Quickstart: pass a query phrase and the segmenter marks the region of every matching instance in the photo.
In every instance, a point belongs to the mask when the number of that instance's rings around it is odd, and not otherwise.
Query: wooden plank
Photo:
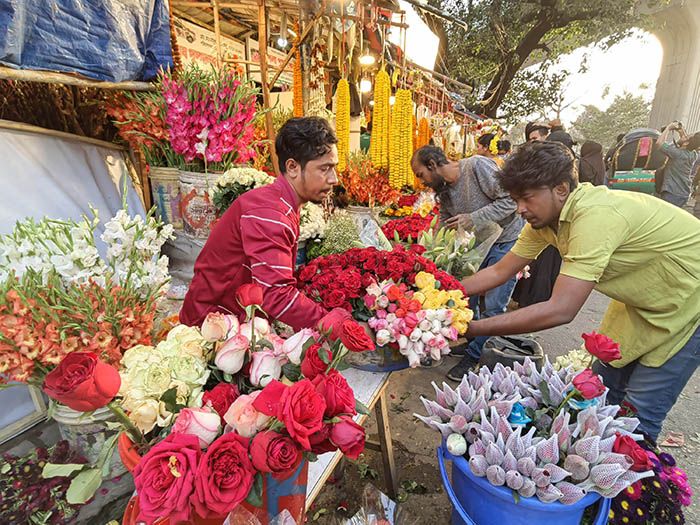
[[[42,70],[23,70],[0,66],[0,79],[45,83],[54,83],[84,87],[114,90],[155,91],[156,89],[152,83],[136,81],[115,82],[99,81],[87,79],[69,74]]]
[[[275,131],[271,112],[270,91],[268,80],[267,55],[267,39],[259,37],[267,34],[266,4],[265,0],[258,0],[258,20],[259,48],[261,79],[263,94],[264,109],[267,110],[265,116],[266,126],[268,138],[271,142],[270,153],[274,171],[279,175],[279,171],[278,160],[274,145],[275,137]]]
[[[395,500],[398,494],[397,478],[396,471],[393,448],[393,443],[389,423],[386,395],[385,391],[383,391],[375,408],[383,463],[383,470],[386,490],[389,497]]]
[[[35,133],[62,139],[83,142],[105,148],[117,150],[122,152],[126,151],[126,148],[110,142],[60,131],[44,128],[28,124],[0,119],[0,129],[7,129],[22,132]]]
[[[387,387],[390,376],[388,372],[384,373],[366,372],[351,368],[341,372],[353,389],[357,398],[371,410],[377,403]],[[310,463],[307,487],[306,505],[307,511],[320,493],[325,483],[343,456],[342,452],[336,451],[319,456],[318,461]],[[360,424],[364,423],[368,416],[364,415],[358,415],[353,419]]]
[[[294,44],[286,56],[284,61],[273,78],[267,85],[271,88],[273,87],[293,56],[297,49],[305,40],[315,25],[322,15],[324,11],[320,11],[306,26],[299,39]]]

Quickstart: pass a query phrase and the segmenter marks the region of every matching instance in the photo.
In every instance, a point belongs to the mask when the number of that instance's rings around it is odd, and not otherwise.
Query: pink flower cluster
[[[456,340],[459,334],[456,328],[452,327],[452,313],[447,309],[427,310],[422,308],[421,303],[411,298],[412,294],[405,284],[396,285],[391,281],[385,281],[380,284],[372,284],[367,289],[367,294],[364,298],[365,306],[374,312],[374,316],[367,322],[376,333],[376,342],[378,346],[393,344],[398,346],[400,353],[408,358],[411,367],[419,366],[421,358],[428,356],[436,360],[450,353],[448,340]]]
[[[252,122],[255,115],[255,90],[247,84],[243,84],[231,70],[214,75],[209,75],[199,79],[196,75],[183,75],[179,78],[163,77],[162,90],[167,107],[166,120],[171,144],[175,152],[183,156],[188,163],[198,158],[210,162],[246,162],[254,156],[254,150],[251,146],[254,136],[254,127]]]

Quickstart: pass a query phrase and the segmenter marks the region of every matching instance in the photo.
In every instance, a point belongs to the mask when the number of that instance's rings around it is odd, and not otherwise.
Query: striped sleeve
[[[253,281],[261,285],[265,291],[263,308],[270,317],[282,321],[296,330],[314,326],[326,313],[324,308],[304,295],[297,289],[294,274],[293,252],[297,242],[297,236],[287,217],[273,209],[255,209],[241,215],[241,232],[243,248],[250,263],[250,269]]]

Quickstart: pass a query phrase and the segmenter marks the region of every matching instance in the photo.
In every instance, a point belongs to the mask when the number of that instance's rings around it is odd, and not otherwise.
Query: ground
[[[431,369],[405,370],[392,375],[388,390],[390,401],[390,422],[394,440],[397,469],[405,510],[413,519],[404,523],[412,525],[445,525],[449,523],[451,508],[441,483],[436,458],[436,448],[439,443],[439,434],[413,419],[413,412],[424,414],[420,396],[433,397],[432,381],[438,384],[445,380],[445,373],[457,362],[457,358],[447,358],[441,366]],[[328,483],[314,505],[308,517],[308,522],[322,525],[337,525],[340,518],[354,515],[361,504],[361,493],[367,483],[372,483],[380,490],[384,489],[380,454],[368,450],[357,463],[346,462],[344,469],[337,473],[337,481]],[[684,432],[685,444],[682,448],[665,449],[676,457],[680,466],[686,470],[691,481],[700,479],[700,437],[695,410],[700,400],[700,372],[696,372],[666,420],[661,438],[669,431]],[[595,292],[574,321],[568,325],[545,331],[534,335],[551,359],[580,345],[580,334],[597,328],[609,300]],[[686,523],[700,525],[700,505],[697,500],[686,511]],[[376,434],[376,426],[373,421],[367,426],[369,434]],[[342,505],[347,506],[347,512],[337,509]]]

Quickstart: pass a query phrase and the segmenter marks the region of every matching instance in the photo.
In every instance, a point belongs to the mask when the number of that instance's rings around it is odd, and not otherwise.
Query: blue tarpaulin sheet
[[[80,74],[91,79],[115,82],[133,80],[151,80],[160,68],[172,65],[168,5],[167,0],[0,0],[0,63],[7,66],[24,69],[47,70]]]

